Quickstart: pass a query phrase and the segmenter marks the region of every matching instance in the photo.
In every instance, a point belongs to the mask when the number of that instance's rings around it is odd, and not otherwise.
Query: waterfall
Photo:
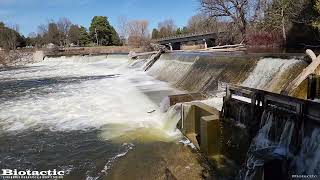
[[[150,74],[160,80],[163,80],[168,82],[172,84],[174,84],[181,80],[186,73],[188,73],[189,70],[193,63],[191,62],[184,62],[176,60],[162,60],[158,61],[150,68],[149,73]]]
[[[176,131],[176,127],[178,123],[181,119],[181,111],[182,109],[181,104],[177,104],[175,105],[170,107],[166,113],[164,120],[163,127],[167,132],[171,133],[175,133]]]
[[[160,80],[168,82],[178,88],[192,92],[205,92],[215,97],[216,92],[218,90],[219,83],[228,83],[275,92],[279,92],[288,85],[291,79],[296,77],[306,65],[302,60],[291,58],[293,59],[267,58],[242,56],[236,57],[199,55],[191,54],[169,53],[171,54],[163,54],[148,70],[148,74]]]
[[[258,132],[256,136],[253,140],[249,148],[246,166],[247,170],[245,177],[246,180],[249,180],[257,178],[261,175],[257,172],[262,170],[264,165],[268,162],[275,160],[282,160],[292,156],[290,149],[290,145],[295,125],[294,120],[290,114],[284,118],[280,117],[279,114],[283,114],[276,111],[264,110],[261,120],[261,128]],[[278,127],[274,124],[280,122],[285,120],[284,127]],[[275,133],[280,129],[280,133]],[[277,139],[277,136],[280,136],[280,139]]]
[[[303,138],[302,145],[301,149],[298,155],[294,157],[294,159],[292,163],[293,168],[294,166],[295,174],[303,175],[319,175],[320,173],[320,128],[314,128],[311,134],[312,135],[307,136],[307,135]]]
[[[280,81],[284,78],[281,77],[284,76],[291,71],[289,70],[295,66],[295,65],[300,63],[302,61],[295,59],[288,59],[288,60],[276,58],[264,58],[260,60],[259,61],[254,69],[247,78],[241,85],[247,87],[259,89],[272,91],[278,87],[276,86],[281,86],[281,85]]]

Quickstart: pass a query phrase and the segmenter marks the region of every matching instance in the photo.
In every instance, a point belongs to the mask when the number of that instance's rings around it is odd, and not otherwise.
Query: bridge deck
[[[182,35],[169,37],[157,39],[154,41],[160,44],[177,43],[179,43],[191,41],[197,41],[205,39],[216,39],[219,33],[215,32],[207,32],[203,33],[194,33]]]

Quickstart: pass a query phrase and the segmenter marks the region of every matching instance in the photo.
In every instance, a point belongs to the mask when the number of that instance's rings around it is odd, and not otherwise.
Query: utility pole
[[[95,27],[95,34],[97,47],[99,44],[98,37],[97,30]]]

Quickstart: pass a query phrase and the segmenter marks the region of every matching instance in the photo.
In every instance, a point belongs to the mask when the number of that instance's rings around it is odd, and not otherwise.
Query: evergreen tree
[[[88,46],[86,45],[90,44],[91,40],[90,42],[90,37],[88,33],[86,28],[82,26],[81,25],[79,32],[80,30],[79,41],[79,45],[82,46]]]
[[[155,27],[152,31],[152,39],[156,39],[159,38],[159,32]]]
[[[120,38],[118,34],[114,28],[115,27],[111,26],[111,43],[108,45],[120,45],[121,43],[120,42]]]
[[[184,26],[181,31],[182,34],[188,34],[189,32],[188,28]]]
[[[106,16],[95,16],[92,20],[91,25],[89,29],[90,33],[90,38],[91,36],[92,41],[99,45],[117,45],[120,40],[118,35],[114,28],[111,26]]]
[[[176,35],[181,35],[182,33],[182,32],[181,28],[177,28],[176,33]]]

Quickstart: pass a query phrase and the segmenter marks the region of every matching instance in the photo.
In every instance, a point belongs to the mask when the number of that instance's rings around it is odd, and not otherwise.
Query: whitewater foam
[[[0,80],[3,82],[13,82],[20,81],[28,86],[29,81],[36,82],[40,81],[36,87],[27,87],[28,93],[26,95],[14,98],[2,98],[0,113],[0,126],[3,131],[10,132],[22,131],[29,129],[41,130],[46,129],[53,131],[64,131],[98,129],[110,125],[124,125],[123,130],[119,128],[120,134],[132,129],[144,127],[155,127],[162,128],[165,115],[161,112],[158,104],[154,102],[145,94],[146,92],[163,90],[174,92],[175,90],[171,88],[165,83],[157,80],[143,72],[128,68],[128,59],[124,58],[108,57],[74,57],[48,58],[42,62],[27,66],[26,68],[0,72]],[[15,90],[10,91],[6,93],[14,94]],[[53,80],[48,83],[46,79]],[[19,89],[19,85],[13,88]],[[151,111],[155,111],[152,113],[147,113]]]

